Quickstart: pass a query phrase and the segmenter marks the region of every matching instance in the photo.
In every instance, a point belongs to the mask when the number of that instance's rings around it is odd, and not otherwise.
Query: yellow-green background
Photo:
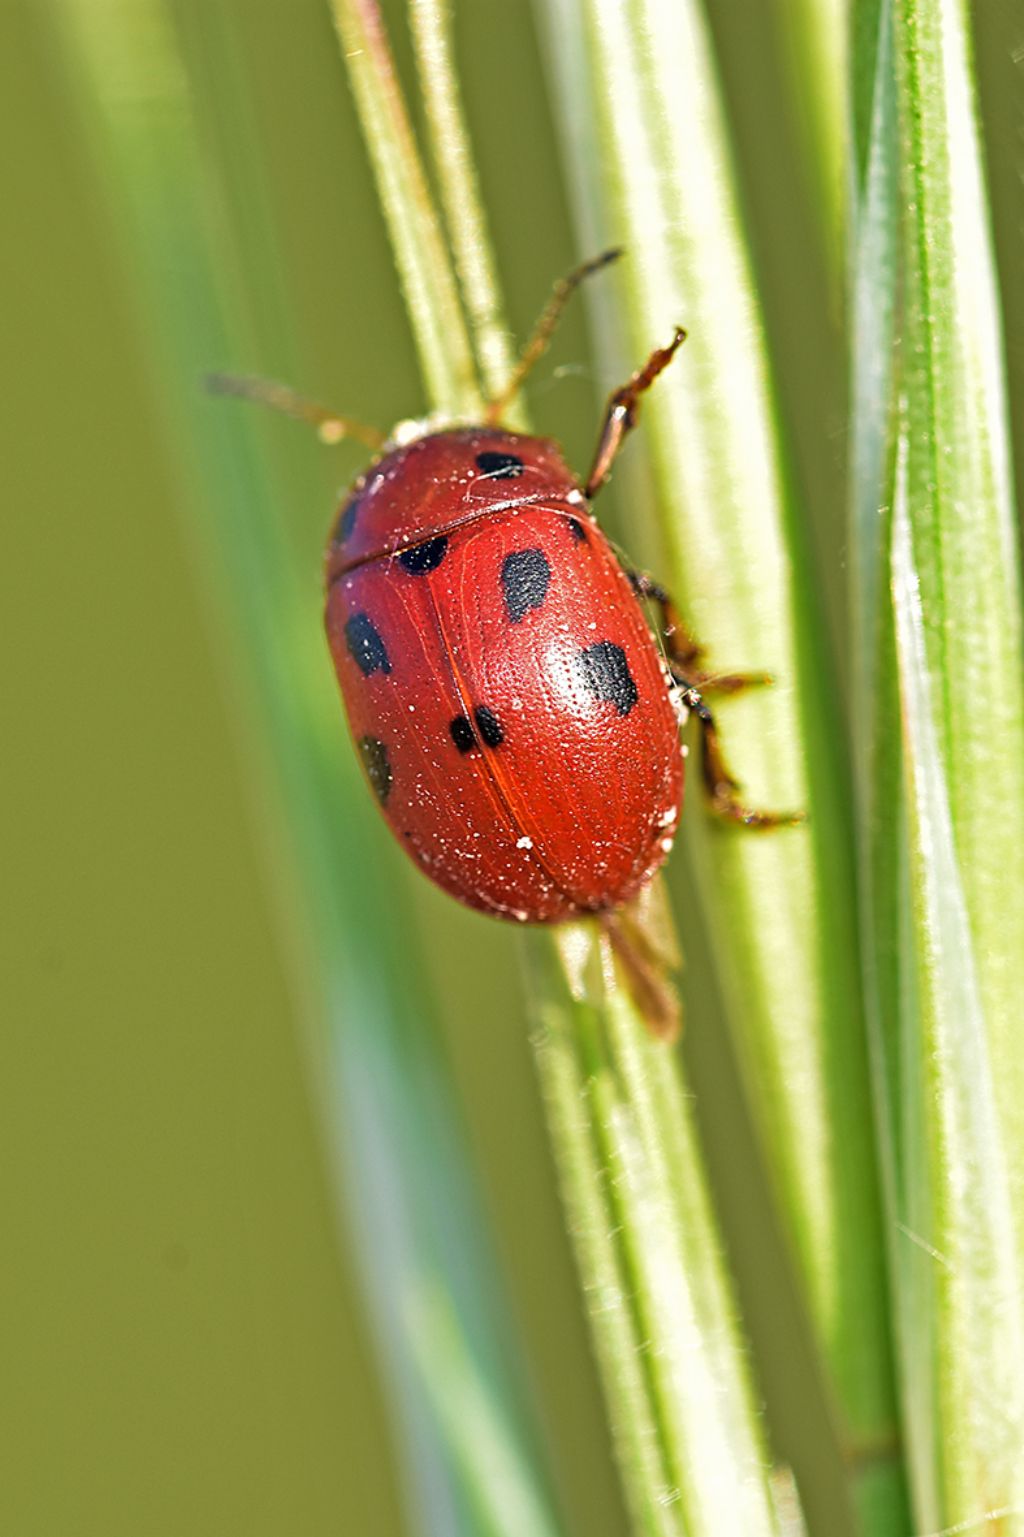
[[[315,1128],[297,1022],[302,993],[291,973],[259,797],[245,768],[245,738],[161,414],[162,403],[121,219],[100,175],[84,108],[49,0],[0,0],[0,98],[8,185],[4,205],[3,876],[0,1172],[3,1185],[0,1532],[11,1537],[309,1537],[400,1533],[400,1489],[371,1342]],[[383,425],[421,408],[420,383],[337,47],[322,0],[183,0],[172,6],[205,120],[215,125],[225,56],[255,103],[251,122],[226,126],[243,176],[261,176],[276,223],[281,305],[295,343],[290,356],[210,357],[207,365],[285,374],[310,392]],[[449,1052],[569,1532],[608,1537],[625,1529],[540,1121],[509,934],[439,898],[407,872],[379,829],[377,874],[406,888],[426,932]],[[841,590],[842,366],[803,182],[774,3],[735,0],[712,7],[735,128],[798,476],[816,512],[823,581]],[[577,259],[539,53],[525,0],[461,0],[457,27],[464,86],[511,314],[524,331],[553,279]],[[995,0],[977,18],[1012,370],[1024,371],[1019,180],[1024,20]],[[814,1440],[794,1401],[784,1298],[759,1288],[763,1222],[756,1191],[731,1224],[790,1452]],[[584,462],[606,380],[553,367],[587,362],[582,312],[571,318],[533,393],[533,414]],[[726,1185],[738,1166],[727,1068],[703,1018],[699,930],[688,914],[690,1046],[716,1170]],[[274,423],[276,452],[296,458],[296,522],[310,541],[310,626],[318,625],[316,545],[339,483],[360,465],[358,449],[327,456],[296,428]]]

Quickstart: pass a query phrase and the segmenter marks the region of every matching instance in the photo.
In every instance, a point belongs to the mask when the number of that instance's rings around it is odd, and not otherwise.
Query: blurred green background
[[[4,1226],[1,1531],[19,1537],[402,1533],[401,1490],[374,1350],[316,1123],[300,1022],[303,1009],[263,778],[248,771],[245,710],[200,565],[123,218],[98,165],[91,113],[54,2],[0,0],[0,97],[9,181],[3,247],[5,314],[5,725],[2,1107]],[[385,426],[422,408],[416,364],[336,41],[323,0],[178,0],[169,6],[208,152],[251,223],[252,261],[227,275],[266,318],[247,356],[196,358],[196,370],[227,368],[282,377],[339,408]],[[515,946],[503,928],[460,910],[413,875],[373,821],[374,876],[428,940],[415,964],[442,1004],[439,1019],[567,1532],[609,1537],[626,1529],[549,1163],[523,1020]],[[800,153],[776,0],[731,0],[711,8],[797,475],[815,512],[821,571],[841,639],[843,362]],[[554,278],[577,261],[531,10],[524,0],[463,0],[456,13],[462,80],[512,320],[525,333]],[[687,941],[688,1044],[715,1178],[726,1193],[730,1236],[790,1456],[815,1429],[801,1424],[784,1293],[760,1285],[765,1229],[756,1189],[743,1195],[733,1090],[700,957],[699,923],[675,870]],[[992,0],[977,14],[979,61],[1016,398],[1024,366],[1019,160],[1024,113],[1024,22],[1009,1]],[[309,560],[309,626],[319,626],[319,550],[339,488],[361,465],[358,447],[326,452],[291,423],[261,424],[278,477],[295,488],[285,514]],[[530,394],[534,419],[585,463],[608,379],[594,377],[581,308],[568,319]],[[405,56],[401,5],[390,5],[398,51]],[[349,754],[339,711],[336,754]]]

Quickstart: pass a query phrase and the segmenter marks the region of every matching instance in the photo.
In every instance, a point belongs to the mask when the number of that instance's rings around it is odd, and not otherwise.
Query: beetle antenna
[[[578,286],[588,277],[602,270],[624,254],[622,248],[614,248],[583,264],[557,283],[547,304],[509,379],[500,394],[488,403],[485,419],[488,425],[497,425],[509,403],[518,392],[526,378],[546,350],[567,303]]]
[[[204,380],[209,393],[252,401],[315,427],[321,441],[331,446],[347,438],[355,439],[375,450],[383,448],[386,435],[377,429],[343,416],[299,394],[288,386],[258,377],[211,373]]]

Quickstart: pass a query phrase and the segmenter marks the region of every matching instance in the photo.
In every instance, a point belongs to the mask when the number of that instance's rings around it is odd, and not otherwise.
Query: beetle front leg
[[[641,397],[670,362],[686,337],[686,330],[677,326],[672,341],[665,347],[655,349],[642,369],[635,373],[625,386],[616,391],[609,400],[601,435],[592,467],[584,488],[587,499],[592,499],[605,482],[625,437],[635,424]]]
[[[753,830],[766,830],[783,826],[797,825],[806,820],[806,812],[773,813],[752,809],[743,803],[739,795],[739,784],[728,768],[722,750],[714,717],[698,687],[673,669],[673,676],[680,689],[681,700],[697,719],[700,733],[701,769],[712,812],[723,819],[737,823]]]

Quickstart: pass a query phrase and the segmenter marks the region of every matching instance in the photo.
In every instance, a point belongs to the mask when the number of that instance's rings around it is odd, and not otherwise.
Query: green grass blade
[[[1012,509],[998,301],[992,265],[965,17],[958,4],[895,2],[859,6],[855,68],[859,167],[854,283],[858,299],[855,364],[854,546],[861,587],[855,599],[863,753],[860,759],[869,979],[892,1234],[892,1259],[908,1452],[918,1526],[925,1529],[1024,1531],[1024,1397],[1022,1367],[1022,1062],[1015,1040],[1024,975],[1024,808],[1019,565]],[[885,298],[903,293],[895,318]]]
[[[899,220],[895,82],[889,0],[858,8],[857,48],[854,55],[857,180],[851,223],[851,312],[853,327],[851,406],[851,604],[853,651],[854,756],[860,827],[862,937],[866,1017],[870,1041],[895,1314],[898,1318],[899,1288],[892,1266],[898,1209],[899,1161],[895,1131],[902,1067],[898,1023],[904,967],[901,956],[905,875],[901,836],[905,821],[898,747],[900,733],[893,622],[889,596],[891,517],[884,490],[893,463],[892,378],[899,263]]]
[[[539,1000],[538,1062],[578,1260],[602,1369],[626,1491],[637,1531],[656,1537],[734,1531],[774,1533],[777,1525],[746,1365],[732,1318],[732,1305],[676,1063],[666,1048],[654,1042],[618,980],[604,941],[594,925],[567,928],[555,942],[541,935],[530,945],[531,973]],[[387,202],[395,184],[379,180],[380,195]],[[405,212],[397,206],[389,214],[391,228],[401,222]],[[489,291],[484,309],[497,313],[497,298]],[[363,129],[372,136],[377,116],[367,114]],[[432,87],[447,90],[452,78],[437,77]],[[473,182],[466,180],[459,196],[473,197]],[[451,402],[436,397],[432,404],[444,412]]]
[[[451,10],[447,0],[410,0],[409,15],[421,86],[444,210],[469,324],[471,340],[477,352],[483,384],[488,398],[498,397],[509,379],[516,361],[502,313],[496,271],[461,104],[451,36]]]
[[[433,1019],[402,899],[376,878],[355,768],[339,768],[337,703],[311,598],[310,553],[280,517],[296,488],[275,483],[241,417],[230,421],[201,390],[203,371],[251,346],[254,324],[237,274],[247,270],[224,210],[230,206],[210,144],[198,131],[182,58],[161,5],[71,2],[61,13],[69,51],[88,106],[119,227],[125,229],[125,268],[134,281],[157,369],[170,447],[181,469],[182,497],[232,670],[232,691],[246,700],[245,760],[256,767],[254,793],[296,971],[296,990],[311,1015],[312,1086],[320,1096],[339,1183],[346,1188],[383,1368],[397,1418],[413,1530],[550,1537],[556,1530],[523,1399],[479,1199],[470,1179],[454,1100],[443,1074]],[[245,116],[229,71],[223,71],[219,106]],[[424,1342],[423,1317],[444,1307],[448,1329]],[[471,1393],[475,1414],[453,1417],[447,1401]],[[262,277],[273,285],[272,241],[267,240]]]
[[[1024,743],[1024,689],[1021,676],[1020,578],[1013,503],[999,312],[970,76],[969,42],[960,6],[924,0],[919,4],[901,3],[893,9],[900,87],[903,193],[914,205],[905,222],[907,483],[914,552],[926,617],[928,662],[937,694],[937,719],[972,926],[986,939],[979,947],[979,982],[986,1011],[1009,1069],[1020,1057],[1011,1050],[1024,941],[1024,883],[1005,847],[1020,849],[1024,823],[1019,750]],[[1009,1124],[1024,1131],[1023,1063],[1000,1094]],[[991,838],[993,812],[999,817],[1000,839]]]
[[[808,808],[809,826],[760,839],[711,826],[698,813],[690,822],[690,836],[727,1007],[740,1045],[767,1159],[800,1272],[816,1338],[837,1399],[854,1495],[879,1530],[901,1530],[904,1494],[895,1443],[895,1410],[885,1271],[859,983],[851,827],[828,650],[797,517],[786,486],[759,308],[739,227],[729,148],[703,17],[697,5],[644,0],[563,0],[550,14],[566,103],[570,81],[585,72],[592,83],[568,133],[574,184],[586,200],[580,220],[597,241],[627,246],[622,281],[629,307],[629,357],[638,359],[678,321],[690,328],[688,346],[644,409],[651,439],[668,576],[715,669],[768,669],[777,687],[720,706],[725,744],[746,793],[759,805]]]
[[[904,1007],[902,1048],[909,1061],[902,1086],[904,1157],[899,1217],[900,1257],[897,1264],[911,1466],[919,1520],[928,1527],[956,1525],[995,1507],[1006,1514],[1002,1531],[1024,1531],[1024,1315],[1024,1272],[1015,1234],[1015,1184],[1020,1178],[999,1115],[997,1073],[987,1022],[932,694],[920,583],[913,563],[906,470],[909,451],[904,436],[898,465],[893,534],[892,573],[908,806],[909,928],[906,960],[913,973]]]
[[[473,353],[442,232],[406,113],[379,12],[374,0],[330,0],[351,83],[365,127],[367,143],[382,194],[381,199],[419,353],[421,369],[431,398],[446,401],[446,410],[453,415],[480,417],[481,397]]]

